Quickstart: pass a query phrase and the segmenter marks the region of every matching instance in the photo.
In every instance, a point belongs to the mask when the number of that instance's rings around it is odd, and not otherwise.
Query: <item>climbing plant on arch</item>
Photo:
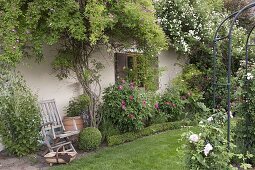
[[[222,86],[226,87],[227,93],[227,106],[228,122],[227,131],[228,147],[230,150],[230,131],[231,105],[233,101],[231,101],[231,85],[232,85],[231,81],[232,71],[231,72],[232,62],[233,43],[232,41],[233,35],[233,31],[237,22],[239,17],[246,11],[254,7],[255,7],[255,3],[251,3],[240,10],[232,14],[227,17],[221,22],[216,30],[214,38],[214,48],[213,53],[214,61],[213,59],[214,66],[213,71],[213,107],[216,108],[217,104],[216,95],[217,87]],[[252,49],[255,45],[251,39],[253,31],[255,27],[254,25],[248,33],[247,38],[245,45],[245,57],[243,82],[244,82],[241,100],[242,102],[243,113],[240,113],[241,117],[241,122],[237,124],[238,129],[243,128],[241,132],[245,138],[242,138],[243,143],[240,145],[244,145],[246,149],[244,153],[250,149],[248,148],[254,148],[255,144],[255,136],[254,132],[252,132],[251,128],[252,123],[255,123],[255,110],[248,106],[253,104],[253,101],[248,99],[252,96],[248,92],[254,92],[251,87],[252,87],[253,82],[251,82],[252,76],[250,73],[248,75],[249,66],[248,68],[250,56],[249,56]],[[228,45],[227,52],[227,79],[225,84],[219,84],[217,78],[217,54],[219,41],[227,40]],[[229,21],[231,22],[227,35],[220,35],[221,28]]]

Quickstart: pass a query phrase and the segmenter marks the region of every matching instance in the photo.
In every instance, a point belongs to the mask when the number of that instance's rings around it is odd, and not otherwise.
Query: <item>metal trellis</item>
[[[223,20],[219,25],[216,30],[213,42],[214,45],[213,50],[213,65],[214,63],[213,70],[213,108],[216,108],[216,87],[223,84],[217,84],[216,70],[217,60],[218,42],[224,40],[228,39],[228,51],[227,55],[228,59],[227,66],[227,83],[222,85],[227,86],[227,108],[228,122],[227,131],[228,149],[230,149],[230,133],[231,103],[231,96],[230,92],[231,88],[231,71],[232,51],[232,37],[234,26],[236,22],[241,14],[255,6],[255,2],[253,2],[244,7],[240,10],[230,15]],[[249,48],[255,46],[255,44],[249,44],[249,40],[252,33],[255,28],[255,26],[254,25],[248,34],[245,47],[246,52],[245,59],[245,71],[247,76],[247,74]],[[219,33],[222,27],[227,21],[231,21],[231,22],[227,36],[219,37]]]

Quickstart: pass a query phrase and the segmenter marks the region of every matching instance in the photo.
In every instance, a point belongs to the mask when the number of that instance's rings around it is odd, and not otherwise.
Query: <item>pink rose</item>
[[[121,108],[124,110],[126,110],[126,103],[123,99],[121,103]]]
[[[123,105],[125,105],[126,103],[123,99],[121,103]]]
[[[146,102],[147,101],[143,100],[143,106],[146,106]]]
[[[157,103],[154,105],[155,109],[159,109],[159,104]]]
[[[126,110],[126,106],[124,105],[123,105],[120,107],[124,110]]]
[[[121,85],[119,85],[118,88],[118,90],[123,90],[123,86]]]
[[[131,96],[129,97],[131,101],[132,100],[134,99],[134,96]]]
[[[134,114],[130,113],[132,114],[130,114],[127,116],[131,119],[134,119],[135,118]]]
[[[132,82],[130,83],[130,87],[132,90],[136,87],[135,86],[134,82]]]
[[[167,105],[172,105],[172,103],[167,101],[167,102],[164,103]]]

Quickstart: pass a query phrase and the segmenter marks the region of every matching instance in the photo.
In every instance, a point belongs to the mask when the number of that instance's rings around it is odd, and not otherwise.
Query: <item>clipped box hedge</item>
[[[178,121],[174,122],[170,122],[158,124],[155,124],[145,128],[139,131],[132,132],[128,132],[120,135],[115,135],[107,137],[107,140],[108,146],[112,146],[121,144],[123,143],[132,141],[139,138],[160,132],[162,132],[168,130],[180,129],[181,128],[184,126],[190,126],[196,124],[195,122],[185,121]]]

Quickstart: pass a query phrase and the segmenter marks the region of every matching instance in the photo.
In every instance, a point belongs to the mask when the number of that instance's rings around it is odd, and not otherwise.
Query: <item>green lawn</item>
[[[179,170],[183,169],[183,161],[180,155],[180,151],[176,151],[181,145],[180,139],[183,132],[191,130],[187,128],[185,129],[168,131],[164,133],[159,134],[136,140],[136,141],[113,147],[109,147],[102,149],[97,152],[85,157],[78,160],[74,161],[68,165],[61,166],[57,166],[52,169],[56,170],[77,170],[75,169],[84,170],[133,170],[131,169],[140,170],[165,170]]]

